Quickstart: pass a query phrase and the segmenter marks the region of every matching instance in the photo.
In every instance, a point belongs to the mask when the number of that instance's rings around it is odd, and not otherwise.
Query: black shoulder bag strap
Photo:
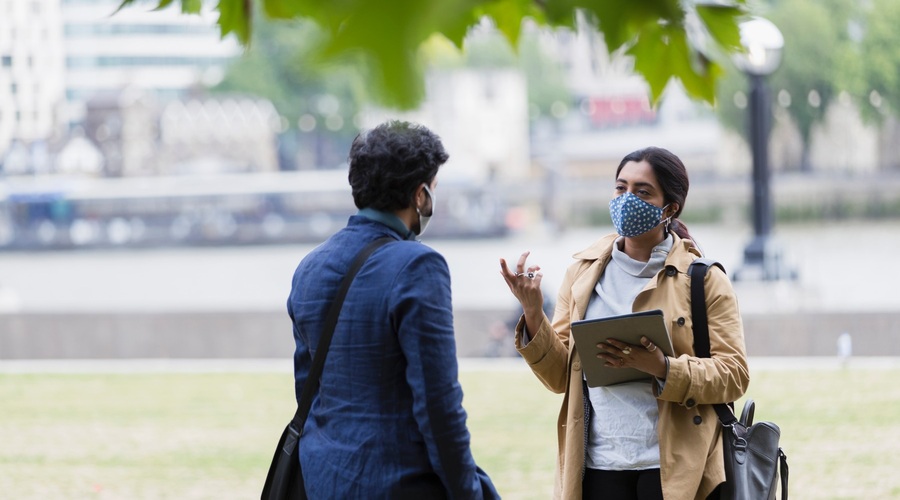
[[[383,237],[371,242],[356,256],[343,280],[329,308],[324,322],[318,347],[302,391],[295,414],[283,432],[277,447],[267,475],[261,496],[262,500],[303,500],[307,498],[298,455],[299,439],[310,410],[313,397],[319,389],[320,379],[333,335],[345,297],[354,278],[369,256],[378,248],[395,240],[389,237]]]
[[[725,271],[723,266],[715,260],[704,258],[697,258],[690,266],[688,272],[691,278],[691,309],[695,354],[699,357],[711,358],[708,321],[705,294],[705,277],[709,268],[714,265]],[[725,426],[731,426],[739,422],[730,406],[726,404],[714,404],[713,406],[721,423]],[[788,483],[788,469],[785,455],[779,447],[779,458],[782,499],[787,500]],[[751,405],[749,418],[742,415],[741,421],[749,424],[752,420],[753,407]],[[749,410],[745,407],[744,412]]]
[[[371,254],[380,247],[395,240],[390,237],[383,237],[373,241],[363,248],[352,263],[339,288],[336,295],[331,304],[326,317],[315,356],[302,391],[297,410],[292,420],[296,429],[301,433],[311,407],[312,400],[318,389],[327,354],[344,300],[352,282],[360,269]]]
[[[705,276],[709,268],[714,265],[718,267],[724,271],[724,267],[714,259],[700,258],[693,261],[688,270],[691,280],[691,309],[695,354],[699,357],[711,358],[708,322],[705,294]],[[714,407],[719,418],[723,425],[732,425],[737,420],[734,414],[726,404],[715,404]]]

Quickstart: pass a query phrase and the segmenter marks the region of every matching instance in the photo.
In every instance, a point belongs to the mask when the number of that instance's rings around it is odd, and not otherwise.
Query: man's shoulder
[[[409,262],[414,260],[437,261],[444,262],[443,256],[435,249],[421,242],[405,240],[397,240],[399,241],[388,243],[381,254],[382,258],[390,261]]]
[[[422,258],[436,258],[443,260],[442,256],[438,251],[427,245],[417,241],[399,239],[392,231],[374,231],[369,228],[356,226],[343,228],[310,252],[304,260],[309,261],[315,261],[319,259],[330,259],[339,256],[350,259],[363,249],[370,242],[385,237],[395,238],[395,241],[391,241],[376,251],[372,258],[377,260],[388,261],[407,261]]]

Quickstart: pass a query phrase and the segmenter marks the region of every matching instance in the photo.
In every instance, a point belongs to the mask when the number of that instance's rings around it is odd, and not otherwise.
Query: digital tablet
[[[596,356],[601,351],[596,344],[612,339],[639,346],[641,337],[646,336],[668,356],[673,356],[673,349],[662,311],[653,310],[643,312],[586,320],[575,321],[571,323],[572,336],[580,356],[582,366],[589,387],[607,386],[632,381],[652,378],[652,376],[633,368],[619,368],[607,367],[603,359]]]

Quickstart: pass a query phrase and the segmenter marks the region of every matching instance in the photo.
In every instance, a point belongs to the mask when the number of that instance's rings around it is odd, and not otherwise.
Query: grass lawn
[[[294,411],[291,374],[252,373],[2,374],[0,385],[0,497],[15,499],[247,499],[257,498],[279,434]],[[790,492],[793,499],[867,499],[900,498],[900,370],[894,369],[868,369],[852,366],[845,369],[755,369],[749,395],[757,401],[756,419],[778,422],[790,466]],[[461,372],[476,461],[489,473],[505,499],[542,499],[550,497],[556,449],[554,426],[562,396],[548,393],[527,369],[493,370],[475,367]]]

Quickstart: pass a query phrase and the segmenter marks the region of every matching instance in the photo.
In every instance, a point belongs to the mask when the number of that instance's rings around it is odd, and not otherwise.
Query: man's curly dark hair
[[[437,174],[439,167],[447,161],[448,156],[438,136],[423,126],[403,121],[394,120],[382,124],[357,136],[352,143],[349,155],[349,180],[355,205],[359,208],[371,208],[384,211],[400,210],[410,206],[415,190],[423,183],[430,184]]]

